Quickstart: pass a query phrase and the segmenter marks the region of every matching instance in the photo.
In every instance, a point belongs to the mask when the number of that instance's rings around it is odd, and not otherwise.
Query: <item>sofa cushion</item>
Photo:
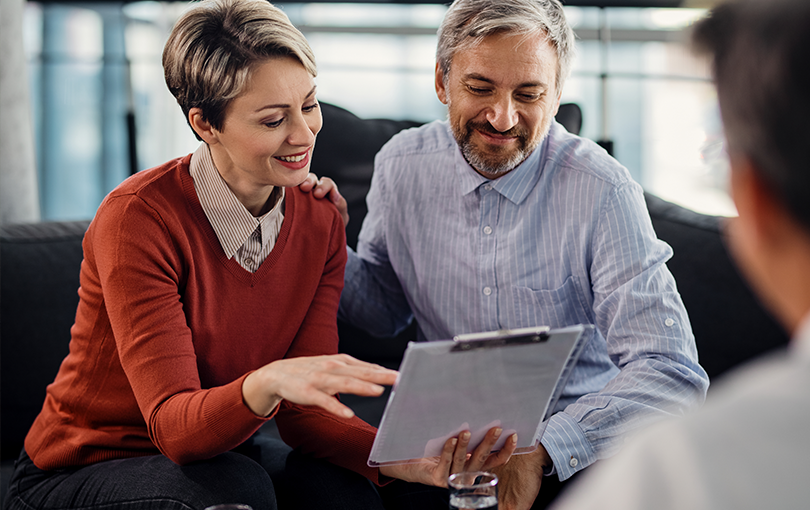
[[[68,352],[68,344],[78,302],[79,273],[82,256],[81,243],[89,221],[46,223],[3,226],[0,230],[0,337],[2,344],[2,356],[0,361],[0,455],[3,460],[16,459],[22,447],[24,436],[42,406],[46,387],[53,379],[62,360]]]

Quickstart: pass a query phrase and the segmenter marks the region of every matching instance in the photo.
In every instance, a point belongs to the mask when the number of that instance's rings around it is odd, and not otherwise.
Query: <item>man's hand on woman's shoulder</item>
[[[344,197],[340,194],[336,183],[331,179],[327,177],[318,178],[315,174],[309,173],[304,181],[299,185],[299,189],[304,192],[312,192],[314,197],[318,199],[328,198],[336,207],[345,225],[349,223],[348,204]]]

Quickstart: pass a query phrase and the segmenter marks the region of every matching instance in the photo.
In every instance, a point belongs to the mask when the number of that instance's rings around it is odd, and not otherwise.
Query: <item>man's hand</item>
[[[501,450],[495,453],[491,452],[502,432],[501,428],[491,428],[482,441],[471,454],[466,453],[471,437],[470,432],[464,432],[457,438],[448,439],[439,457],[424,459],[414,463],[383,466],[379,469],[381,474],[406,481],[441,487],[447,487],[447,481],[450,474],[466,471],[488,470],[508,462],[517,445],[517,435],[513,434],[505,443]]]
[[[498,476],[499,510],[530,510],[539,492],[542,483],[544,466],[552,466],[552,460],[541,443],[533,453],[513,456],[507,464],[492,470]]]
[[[320,199],[327,197],[336,207],[343,220],[345,226],[349,223],[348,205],[346,200],[339,192],[336,183],[331,179],[327,177],[318,178],[315,174],[309,173],[304,181],[299,185],[299,189],[304,192],[308,192],[312,191],[314,197]]]

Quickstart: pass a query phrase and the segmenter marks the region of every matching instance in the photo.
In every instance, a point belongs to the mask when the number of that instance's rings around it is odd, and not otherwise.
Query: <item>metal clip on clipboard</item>
[[[536,327],[500,330],[495,332],[479,333],[458,335],[453,338],[455,345],[451,348],[451,352],[468,351],[476,349],[481,349],[514,345],[521,345],[546,342],[550,338],[549,327],[544,326],[540,327]]]

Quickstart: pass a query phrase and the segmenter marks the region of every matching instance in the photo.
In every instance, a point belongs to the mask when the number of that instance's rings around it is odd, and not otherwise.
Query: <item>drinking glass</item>
[[[498,477],[492,473],[480,471],[464,472],[454,474],[449,477],[448,482],[450,493],[450,510],[470,510],[474,509],[497,510],[498,506],[497,491]]]

